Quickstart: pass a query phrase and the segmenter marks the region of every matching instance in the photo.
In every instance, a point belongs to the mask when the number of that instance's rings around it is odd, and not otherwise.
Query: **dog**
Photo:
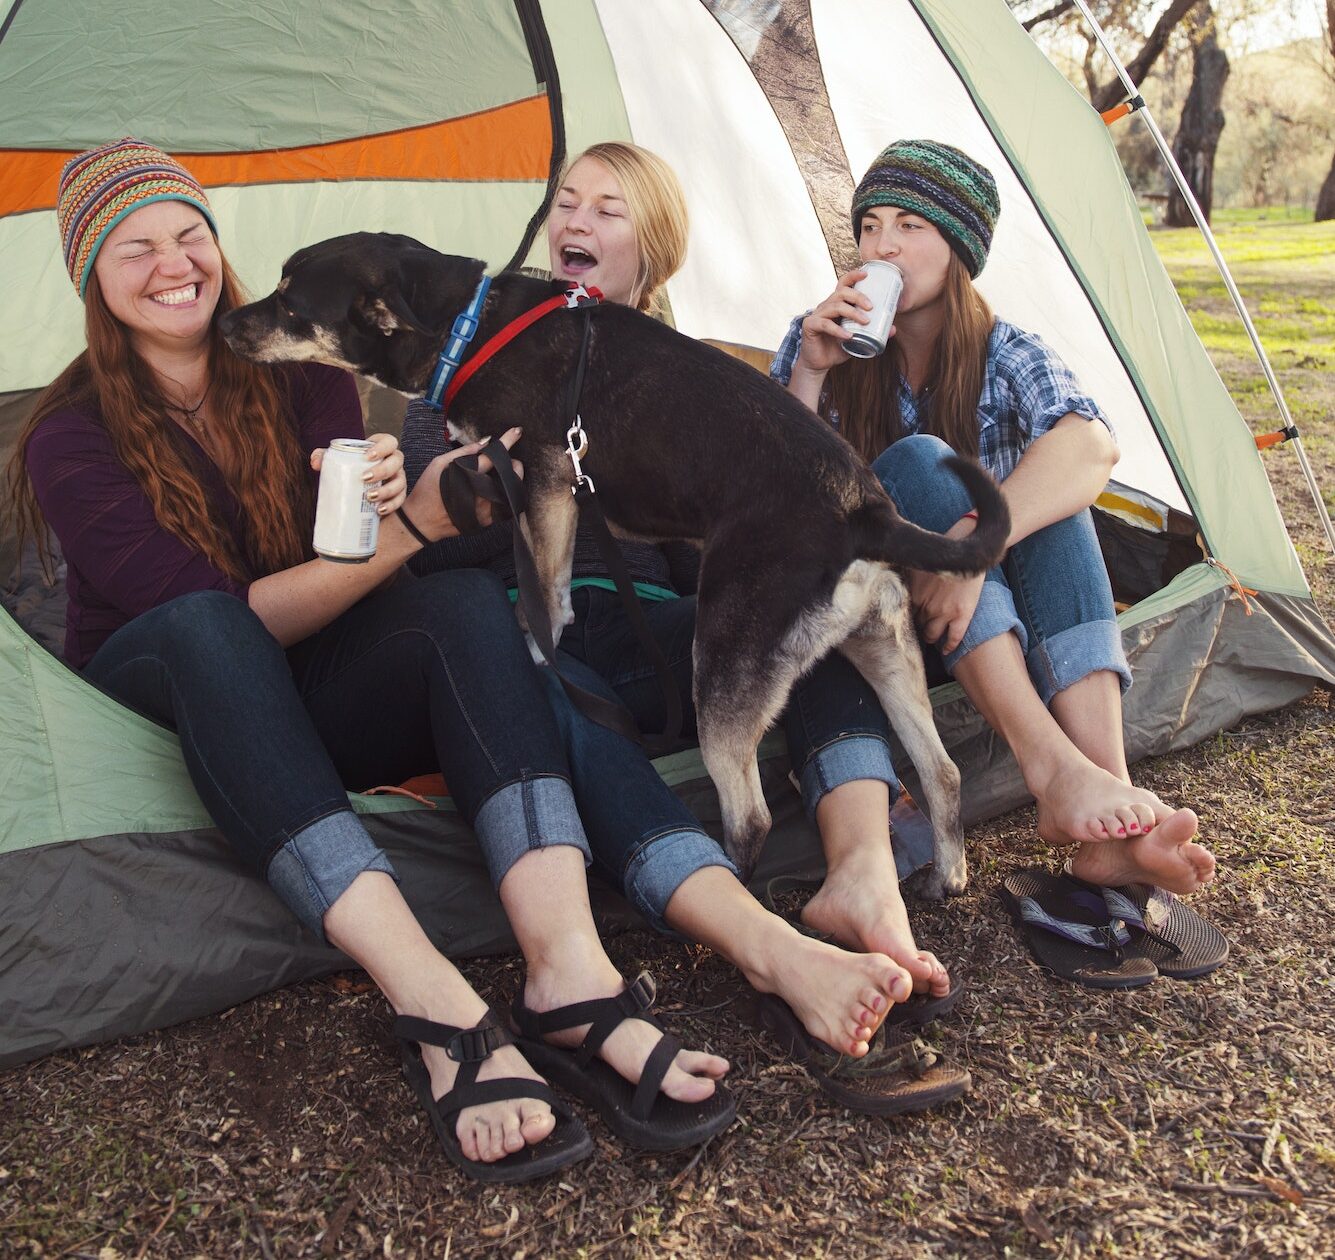
[[[869,682],[919,772],[934,833],[934,865],[921,890],[932,899],[962,892],[968,875],[958,808],[960,776],[936,734],[909,600],[897,567],[970,575],[998,562],[1010,528],[1007,507],[993,479],[974,462],[956,458],[952,465],[979,509],[974,534],[954,541],[902,521],[878,480],[842,438],[781,386],[740,361],[623,305],[593,307],[579,410],[589,445],[582,461],[610,526],[627,539],[692,541],[702,548],[693,657],[697,729],[703,761],[718,790],[728,853],[745,877],[752,870],[771,823],[756,764],[757,743],[782,712],[793,684],[829,651],[839,649]],[[303,248],[286,261],[275,293],[223,316],[221,331],[236,354],[261,362],[310,360],[347,368],[412,397],[423,393],[456,315],[466,309],[485,267],[482,261],[441,254],[404,235],[357,233]],[[538,574],[556,631],[571,620],[569,582],[577,513],[572,462],[566,450],[567,390],[580,350],[584,315],[561,310],[544,317],[513,340],[467,382],[449,408],[448,429],[457,440],[478,441],[521,424],[530,531]],[[492,281],[472,348],[565,286],[507,272]]]

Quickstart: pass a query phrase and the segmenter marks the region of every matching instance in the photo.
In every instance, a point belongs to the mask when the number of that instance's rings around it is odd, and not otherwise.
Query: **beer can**
[[[374,483],[362,480],[368,466],[368,453],[373,443],[359,439],[335,439],[325,451],[320,472],[313,544],[316,554],[328,560],[345,563],[363,563],[369,561],[376,551],[380,519],[367,494]]]
[[[861,358],[877,357],[885,350],[903,286],[902,271],[892,263],[876,260],[861,264],[867,275],[853,286],[857,292],[864,294],[871,299],[873,306],[868,314],[870,322],[864,325],[851,318],[841,319],[841,326],[853,333],[853,337],[843,344],[843,349],[851,356]]]

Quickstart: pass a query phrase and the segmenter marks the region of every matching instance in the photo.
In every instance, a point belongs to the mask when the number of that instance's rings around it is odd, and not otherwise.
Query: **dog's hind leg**
[[[574,620],[570,599],[570,585],[575,536],[578,520],[578,508],[568,486],[538,478],[530,478],[527,510],[523,521],[533,555],[540,590],[550,621],[554,643],[559,641],[564,627]],[[520,622],[530,633],[530,649],[536,662],[541,664],[544,658],[533,642],[530,628],[520,602]]]
[[[934,724],[920,645],[910,615],[910,606],[899,577],[887,569],[881,595],[866,622],[839,647],[875,691],[888,718],[919,774],[934,835],[934,864],[921,889],[929,900],[963,893],[967,880],[967,865],[960,815],[960,772],[946,752]]]
[[[694,689],[701,756],[718,792],[725,834],[725,847],[745,880],[752,873],[772,821],[763,794],[756,758],[757,744],[783,711],[796,680],[848,633],[850,617],[827,604],[793,614],[788,600],[792,589],[801,589],[800,575],[778,570],[767,572],[747,564],[745,582],[729,581],[712,567],[710,556],[702,572],[694,646]]]

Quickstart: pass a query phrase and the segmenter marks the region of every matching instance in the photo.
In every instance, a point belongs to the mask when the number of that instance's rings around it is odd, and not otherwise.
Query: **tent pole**
[[[1252,320],[1206,218],[1195,196],[1149,108],[1144,104],[1136,111],[1142,115],[1155,144],[1164,160],[1176,185],[1204,238],[1218,270],[1255,350],[1286,429],[1293,433],[1291,440],[1331,549],[1335,552],[1335,532],[1319,487],[1279,384]],[[1074,0],[1090,26],[1098,42],[1115,69],[1129,97],[1136,98],[1140,92],[1112,47],[1104,30],[1084,0]]]

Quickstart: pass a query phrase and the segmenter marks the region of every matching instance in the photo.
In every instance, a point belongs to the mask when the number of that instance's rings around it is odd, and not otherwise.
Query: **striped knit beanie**
[[[852,222],[855,241],[859,237],[862,214],[870,207],[889,205],[921,215],[937,227],[966,264],[972,277],[978,276],[986,261],[1000,207],[995,180],[986,168],[955,147],[929,140],[903,140],[892,143],[878,156],[857,187],[852,204]]]
[[[198,208],[217,237],[218,229],[202,187],[184,167],[160,149],[131,137],[78,154],[65,164],[60,177],[56,210],[65,264],[82,300],[97,253],[112,228],[132,212],[151,202],[177,199]]]

